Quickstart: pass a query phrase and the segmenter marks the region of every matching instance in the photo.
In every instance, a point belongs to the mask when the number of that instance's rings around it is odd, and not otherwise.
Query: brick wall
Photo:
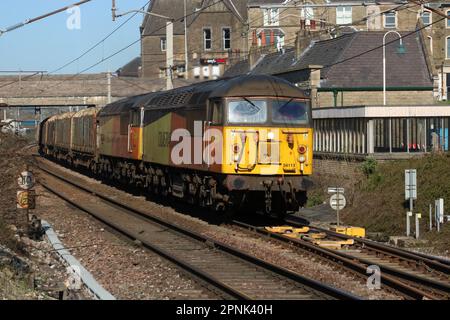
[[[361,160],[353,159],[343,159],[319,157],[315,157],[313,161],[313,165],[314,175],[322,175],[341,176],[344,178],[350,178],[361,177],[362,175],[361,169],[360,169],[362,162]]]

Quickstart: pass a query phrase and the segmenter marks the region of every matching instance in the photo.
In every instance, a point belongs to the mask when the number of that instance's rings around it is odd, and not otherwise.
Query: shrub
[[[372,158],[369,158],[365,160],[361,167],[362,170],[364,174],[368,177],[376,172],[378,164],[376,160]]]

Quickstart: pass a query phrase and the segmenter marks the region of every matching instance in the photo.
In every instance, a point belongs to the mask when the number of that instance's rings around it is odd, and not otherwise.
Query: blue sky
[[[9,70],[41,70],[50,72],[60,67],[75,58],[95,44],[123,22],[131,15],[125,16],[113,22],[111,16],[111,0],[94,0],[81,6],[81,28],[71,30],[67,28],[67,21],[70,16],[66,11],[23,27],[0,36],[0,71]],[[143,15],[138,14],[101,45],[77,62],[58,72],[59,74],[76,73],[99,61],[103,58],[139,39],[139,27],[142,23]],[[78,0],[1,0],[0,5],[0,30],[28,19],[36,17],[68,5],[78,2]],[[132,47],[88,71],[90,73],[116,70],[140,54],[140,42]],[[119,13],[142,7],[149,0],[116,0]]]

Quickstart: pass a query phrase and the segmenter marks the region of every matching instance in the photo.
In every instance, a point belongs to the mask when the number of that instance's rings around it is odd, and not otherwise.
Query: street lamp
[[[173,45],[173,24],[175,20],[173,18],[154,13],[142,10],[133,10],[120,14],[116,15],[115,10],[116,12],[115,1],[113,1],[113,10],[112,8],[113,16],[113,20],[131,13],[141,13],[157,17],[168,20],[166,22],[166,70],[167,74],[166,79],[166,89],[168,90],[173,89],[172,68],[174,64]]]
[[[386,100],[386,36],[391,33],[394,33],[398,35],[400,42],[399,46],[397,49],[397,53],[402,54],[406,53],[406,50],[403,44],[403,40],[402,37],[399,32],[392,30],[387,32],[386,32],[383,38],[383,104],[385,107],[387,103]],[[392,118],[389,118],[389,152],[392,153]]]
[[[406,50],[403,44],[403,39],[399,32],[392,30],[387,32],[386,32],[383,38],[383,100],[383,104],[386,105],[386,36],[391,33],[394,33],[398,35],[400,42],[399,46],[397,49],[397,53],[402,54],[406,53]]]

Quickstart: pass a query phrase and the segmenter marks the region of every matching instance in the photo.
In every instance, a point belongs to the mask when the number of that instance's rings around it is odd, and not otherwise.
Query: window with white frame
[[[224,28],[222,29],[223,37],[223,49],[226,50],[231,49],[231,29],[229,28]]]
[[[278,26],[279,24],[279,9],[277,8],[270,8],[268,9],[264,9],[263,13],[264,15],[264,26]]]
[[[432,16],[430,11],[423,11],[420,16],[421,16],[422,23],[426,26],[431,24],[432,22]]]
[[[450,37],[447,37],[446,40],[446,59],[450,59]]]
[[[311,24],[311,20],[315,19],[314,18],[314,9],[311,7],[305,6],[307,7],[302,8],[300,12],[300,17],[305,20],[305,24],[306,26],[310,26]]]
[[[166,51],[167,47],[167,41],[165,37],[161,38],[160,39],[160,45],[161,51],[164,51],[162,52]]]
[[[194,67],[193,72],[195,78],[199,78],[200,77],[201,69],[199,66],[195,66],[197,67]]]
[[[210,28],[207,28],[203,29],[204,49],[207,50],[211,50],[212,48],[212,32]]]
[[[210,77],[210,68],[209,66],[206,66],[202,67],[203,78],[204,77],[206,79]]]
[[[384,27],[387,28],[396,28],[397,24],[396,16],[396,12],[388,12],[383,15],[384,17]]]
[[[220,77],[220,66],[216,65],[218,66],[212,66],[212,75],[214,79],[218,79],[216,78]]]
[[[450,28],[450,10],[449,10],[445,13],[447,14],[446,25],[447,28]]]
[[[345,24],[351,24],[352,22],[352,7],[350,6],[341,6],[336,8],[336,24],[340,25]]]

